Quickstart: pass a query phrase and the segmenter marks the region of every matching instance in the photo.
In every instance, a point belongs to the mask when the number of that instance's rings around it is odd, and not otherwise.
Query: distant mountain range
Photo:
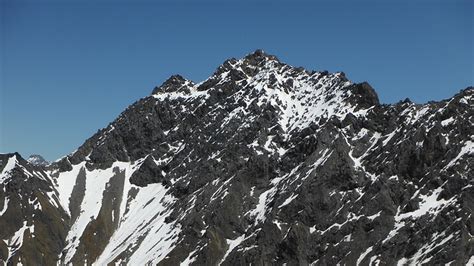
[[[296,68],[279,61],[276,57],[259,50],[240,59],[228,59],[205,81],[197,84],[178,75],[172,76],[148,96],[132,104],[114,121],[87,140],[74,152],[50,164],[38,155],[25,160],[17,153],[0,155],[0,260],[8,264],[41,265],[67,264],[188,265],[389,265],[401,264],[452,265],[474,264],[474,87],[465,88],[448,100],[417,105],[408,100],[394,104],[380,104],[376,92],[368,83],[353,83],[342,73],[330,73]]]

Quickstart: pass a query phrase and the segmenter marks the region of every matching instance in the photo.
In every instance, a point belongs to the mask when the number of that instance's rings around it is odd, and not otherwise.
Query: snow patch
[[[121,222],[102,253],[95,263],[99,265],[109,264],[124,251],[137,249],[129,256],[127,264],[136,265],[155,264],[164,259],[167,255],[175,247],[180,229],[179,224],[172,222],[165,222],[165,218],[170,214],[172,210],[171,205],[177,200],[166,192],[170,190],[159,184],[150,184],[143,188],[133,187],[139,190],[135,198],[129,202],[129,210],[122,218]],[[129,193],[124,193],[124,197],[121,202],[127,201],[126,196]],[[129,179],[126,179],[127,184]]]
[[[357,260],[356,265],[360,265],[364,258],[372,251],[373,247],[369,247],[365,252],[361,253],[361,254]]]
[[[85,166],[85,162],[76,165],[72,165],[72,170],[65,172],[60,172],[58,177],[56,179],[57,186],[56,187],[58,194],[59,201],[64,210],[69,213],[69,203],[71,194],[76,183],[76,180],[81,169]]]
[[[8,178],[11,176],[11,171],[14,169],[18,162],[16,155],[11,156],[13,157],[8,158],[7,164],[5,166],[0,175],[0,183],[2,183]]]
[[[470,141],[466,141],[464,145],[459,153],[453,160],[448,163],[444,169],[447,169],[455,165],[458,160],[462,157],[467,154],[468,155],[474,154],[474,142]]]
[[[229,247],[228,248],[223,258],[222,257],[221,263],[225,261],[226,257],[238,246],[246,239],[245,236],[246,235],[242,235],[236,238],[237,239],[231,240],[227,239],[226,241]]]

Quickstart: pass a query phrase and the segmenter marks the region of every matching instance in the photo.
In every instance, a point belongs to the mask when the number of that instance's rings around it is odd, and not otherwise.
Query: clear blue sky
[[[100,128],[104,127],[130,104],[142,97],[149,95],[154,86],[162,83],[168,76],[177,73],[195,81],[201,81],[210,75],[221,62],[230,57],[240,57],[259,48],[276,55],[284,62],[314,70],[344,71],[349,78],[355,82],[368,81],[377,91],[382,102],[392,103],[408,97],[416,102],[449,98],[461,89],[473,84],[473,23],[473,1],[425,1],[421,0],[399,1],[149,1],[40,1],[1,0],[0,113],[0,152],[18,151],[25,157],[32,153],[39,153],[52,160],[69,153],[75,149]]]

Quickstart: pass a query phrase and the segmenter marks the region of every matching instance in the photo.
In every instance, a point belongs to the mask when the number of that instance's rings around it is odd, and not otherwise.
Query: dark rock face
[[[180,92],[189,92],[186,87],[189,85],[193,85],[191,81],[188,81],[180,75],[173,75],[162,84],[161,86],[157,87],[153,90],[153,94],[160,92],[167,92],[180,91],[180,89],[184,89]]]
[[[139,186],[145,186],[148,184],[157,183],[161,183],[164,185],[170,185],[170,181],[165,178],[165,174],[160,166],[157,165],[151,157],[147,157],[137,170],[131,175],[130,179],[130,183]]]
[[[369,108],[373,106],[379,105],[379,100],[377,95],[374,89],[366,82],[365,82],[358,84],[354,84],[352,88],[351,89],[354,93],[353,100],[354,102],[359,103],[359,107],[364,109]]]
[[[419,105],[406,101],[391,105],[380,105],[376,92],[368,83],[354,84],[343,73],[311,72],[284,64],[275,57],[260,50],[243,58],[226,60],[205,82],[195,84],[176,74],[154,90],[152,95],[132,104],[113,122],[86,141],[76,152],[49,166],[44,173],[50,181],[45,188],[57,191],[56,212],[64,214],[63,208],[68,210],[62,226],[67,228],[67,235],[57,233],[57,246],[51,246],[61,263],[90,264],[125,263],[129,264],[196,265],[275,265],[398,264],[465,264],[474,262],[474,222],[472,212],[474,208],[473,159],[474,150],[473,87],[467,88],[449,100]],[[10,250],[0,246],[1,254],[11,254]],[[8,221],[11,227],[16,219],[14,214]],[[12,192],[20,185],[9,185]],[[1,255],[9,261],[10,255]]]

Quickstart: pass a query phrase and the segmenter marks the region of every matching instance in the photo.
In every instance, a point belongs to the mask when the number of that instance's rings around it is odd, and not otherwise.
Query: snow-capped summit
[[[73,153],[46,167],[35,166],[14,155],[0,156],[0,224],[5,225],[0,243],[0,259],[12,263],[42,260],[46,264],[212,265],[283,264],[291,265],[466,264],[474,262],[472,250],[474,191],[473,88],[467,88],[448,100],[418,105],[407,101],[391,105],[380,104],[375,90],[367,83],[353,83],[342,72],[310,71],[283,63],[273,56],[258,50],[242,58],[226,60],[209,78],[197,84],[176,74],[153,90],[152,94],[132,104],[115,120],[88,139]],[[39,189],[31,189],[35,181]]]
[[[35,154],[33,154],[28,157],[27,161],[32,164],[35,165],[45,166],[49,164],[49,162],[44,159],[41,155]]]

